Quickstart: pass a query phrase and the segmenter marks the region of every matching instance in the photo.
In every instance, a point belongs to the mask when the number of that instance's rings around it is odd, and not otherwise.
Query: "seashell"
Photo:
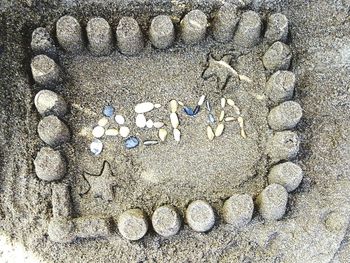
[[[192,108],[185,106],[184,109],[184,111],[187,115],[192,116],[194,115],[193,110]]]
[[[158,141],[154,140],[147,140],[142,143],[146,146],[149,146],[158,144]]]
[[[171,100],[170,103],[170,109],[171,113],[175,113],[177,111],[178,105],[177,101],[175,100]]]
[[[96,138],[100,138],[104,135],[105,131],[105,129],[104,128],[100,126],[95,126],[97,127],[94,127],[92,131],[92,135]]]
[[[208,119],[210,123],[214,123],[215,122],[215,118],[214,118],[213,114],[209,113],[208,118]]]
[[[211,112],[211,106],[209,100],[207,100],[206,103],[206,107],[209,112]]]
[[[108,105],[104,107],[103,111],[103,115],[107,117],[111,117],[114,113],[115,110],[113,106]]]
[[[174,112],[170,114],[170,118],[172,127],[175,129],[179,126],[179,120],[177,114]]]
[[[99,139],[95,139],[90,145],[90,151],[96,156],[100,154],[102,152],[103,148],[103,144]]]
[[[150,111],[154,109],[154,104],[150,102],[142,102],[144,103],[140,103],[135,106],[135,112],[139,114],[145,113]]]
[[[214,139],[215,135],[211,126],[207,126],[207,135],[209,140],[212,141]]]
[[[225,114],[226,113],[222,110],[220,114],[219,120],[220,122],[224,120]]]
[[[225,122],[231,122],[235,120],[237,118],[231,117],[226,117],[225,120]]]
[[[104,127],[102,126],[106,126],[107,125],[109,121],[108,118],[104,117],[102,118],[98,121],[98,125]]]
[[[125,138],[129,135],[130,131],[131,130],[127,127],[125,126],[121,126],[123,127],[120,127],[119,132],[120,136],[124,138]]]
[[[168,133],[167,130],[163,129],[159,129],[158,135],[161,141],[165,141]]]
[[[223,123],[219,123],[219,124],[216,129],[215,132],[215,136],[217,137],[221,136],[224,130],[224,125]]]
[[[120,125],[123,125],[125,122],[125,120],[123,116],[121,115],[116,115],[115,118],[116,123]]]
[[[175,128],[173,131],[173,134],[175,141],[180,142],[181,137],[181,133],[180,130],[179,130]]]
[[[144,128],[146,125],[146,121],[147,123],[145,116],[142,114],[138,114],[136,117],[136,122],[135,122],[137,127],[142,128]]]
[[[193,115],[197,115],[198,114],[200,110],[200,106],[198,105],[194,108],[193,113]]]
[[[198,106],[202,106],[205,100],[206,96],[204,95],[202,95],[199,100],[197,104]]]
[[[153,125],[155,128],[160,128],[164,126],[164,123],[162,122],[154,122]]]
[[[154,103],[154,108],[158,109],[159,108],[161,107],[161,104],[157,104],[159,103],[155,104]]]
[[[221,107],[224,108],[226,104],[226,98],[221,98],[220,103],[221,101]]]
[[[132,136],[128,138],[125,141],[125,146],[127,149],[131,149],[137,147],[139,145],[139,141],[138,138],[134,137],[136,136]]]
[[[106,136],[117,136],[119,134],[118,129],[113,128],[111,129],[107,129],[105,133]]]
[[[148,128],[152,128],[154,124],[152,120],[150,118],[148,121],[147,119],[146,126]]]
[[[235,102],[231,99],[227,99],[227,103],[228,105],[233,107],[234,105],[235,107]]]

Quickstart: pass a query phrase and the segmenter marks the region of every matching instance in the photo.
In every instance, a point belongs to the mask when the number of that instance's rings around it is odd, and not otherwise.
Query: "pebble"
[[[121,53],[125,54],[126,55],[135,55],[137,54],[143,49],[144,45],[143,36],[140,27],[135,19],[131,17],[122,17],[120,20],[116,30],[116,35],[117,45]]]
[[[96,17],[89,20],[86,27],[86,31],[89,45],[89,49],[94,55],[99,56],[105,56],[109,55],[112,51],[113,47],[113,36],[111,28],[108,22],[104,18]]]
[[[268,19],[267,24],[267,28],[265,34],[265,38],[268,43],[272,43],[278,41],[284,42],[287,40],[288,32],[288,20],[286,16],[280,13],[276,13],[271,15]]]
[[[272,102],[276,104],[279,103],[289,100],[293,98],[295,84],[296,82],[296,78],[293,72],[287,71],[277,71],[270,77],[266,84],[266,93],[268,97]]]
[[[288,200],[288,194],[285,188],[278,184],[271,184],[264,189],[259,195],[256,200],[259,212],[264,219],[269,220],[278,220],[282,218],[285,213]]]
[[[245,11],[241,16],[234,38],[234,43],[239,46],[246,48],[250,48],[256,45],[257,45],[260,40],[260,36],[261,32],[262,24],[259,14],[253,11]]]
[[[154,103],[154,108],[158,109],[159,108],[163,105],[157,103],[155,105]]]
[[[226,98],[221,98],[220,103],[222,108],[224,108],[226,104]]]
[[[270,158],[272,163],[275,163],[282,160],[290,160],[296,157],[298,153],[299,149],[300,140],[298,136],[295,132],[289,131],[283,131],[281,132],[277,132],[268,140],[267,145],[267,153]]]
[[[263,56],[262,61],[266,69],[273,71],[282,70],[287,70],[290,66],[291,59],[292,57],[292,53],[288,45],[278,41],[271,45],[269,49],[267,50]]]
[[[148,221],[145,214],[142,210],[138,209],[131,209],[122,213],[119,217],[117,221],[118,221],[118,229],[121,235],[125,238],[129,240],[135,241],[141,239],[147,233],[148,229]]]
[[[224,120],[225,114],[226,113],[222,110],[220,113],[219,122],[220,120],[220,122]]]
[[[171,124],[174,129],[176,129],[179,125],[179,120],[177,114],[174,112],[173,111],[170,115]]]
[[[152,128],[154,124],[154,123],[150,118],[148,121],[147,119],[146,126],[148,128]]]
[[[123,127],[120,127],[119,132],[120,136],[124,138],[125,138],[129,135],[130,131],[131,130],[127,127],[125,126],[121,126]]]
[[[218,137],[222,135],[224,130],[224,125],[223,123],[219,123],[216,129],[215,130],[215,137]]]
[[[210,123],[214,123],[215,122],[215,118],[214,118],[213,114],[210,113],[208,116],[208,119]]]
[[[34,54],[37,55],[42,54],[46,55],[50,57],[56,57],[56,54],[57,50],[53,40],[49,33],[47,29],[42,27],[37,27],[32,33],[31,48]]]
[[[42,147],[38,153],[34,161],[35,171],[37,176],[42,180],[50,182],[62,179],[65,176],[67,168],[66,162],[62,156],[59,151],[56,151],[49,147]]]
[[[139,141],[138,138],[134,137],[136,136],[132,136],[128,138],[125,141],[125,146],[127,149],[131,149],[137,147],[139,145]]]
[[[207,126],[207,136],[210,141],[212,141],[214,139],[215,135],[211,126]]]
[[[103,143],[98,139],[94,139],[92,143],[90,145],[90,150],[95,156],[100,155],[103,149]]]
[[[148,146],[155,145],[159,143],[158,141],[154,140],[147,140],[142,143],[146,146]]]
[[[117,136],[119,134],[118,129],[114,128],[110,129],[107,129],[105,133],[106,136]]]
[[[233,108],[236,114],[239,115],[241,114],[240,109],[235,105],[234,104]]]
[[[109,105],[108,105],[104,107],[103,111],[103,115],[107,117],[112,117],[115,111],[114,107]]]
[[[291,162],[283,162],[285,163],[278,164],[272,167],[268,175],[268,180],[270,185],[276,183],[282,185],[287,191],[288,192],[294,191],[300,184],[303,178],[303,172],[300,166],[297,165]]]
[[[206,96],[204,95],[202,95],[199,100],[197,104],[198,106],[202,106],[205,100]]]
[[[174,130],[173,128],[173,134],[175,141],[180,142],[181,137],[181,133],[180,130],[179,130],[175,128]]]
[[[169,104],[170,105],[170,109],[171,113],[175,113],[177,111],[178,107],[178,102],[175,100],[171,100]]]
[[[121,115],[116,115],[115,118],[116,123],[120,125],[123,125],[125,122],[125,120],[123,116]]]
[[[184,16],[180,23],[181,33],[181,38],[185,44],[195,44],[201,41],[205,38],[207,25],[207,16],[201,11],[196,9],[191,11]]]
[[[212,208],[206,201],[200,200],[196,200],[189,204],[189,205],[186,210],[186,220],[188,224],[194,231],[199,232],[204,232],[208,231],[214,226],[215,222],[215,216],[214,212]]]
[[[57,39],[60,45],[65,51],[72,52],[79,52],[83,50],[83,40],[82,31],[81,27],[79,23],[74,17],[66,15],[62,17],[57,21],[56,26],[56,33]]]
[[[42,115],[45,116],[52,114],[57,116],[59,117],[63,117],[67,112],[67,105],[63,97],[52,91],[48,90],[40,90],[36,95],[34,99],[34,103],[38,112]]]
[[[226,4],[222,5],[216,14],[213,20],[212,25],[212,32],[214,37],[216,41],[223,42],[227,42],[231,40],[232,40],[234,32],[236,28],[236,26],[239,20],[239,17],[237,11],[237,6],[233,4],[229,3],[224,3]]]
[[[225,122],[231,122],[237,119],[233,117],[226,117],[225,120]]]
[[[170,205],[163,205],[165,206],[158,207],[154,212],[151,219],[153,227],[155,231],[155,232],[164,237],[168,237],[173,236],[178,233],[181,227],[181,220],[180,216],[175,207],[174,207]]]
[[[138,114],[136,117],[136,126],[140,128],[142,128],[146,127],[146,122],[147,124],[146,117],[142,114]]]
[[[235,102],[231,99],[227,99],[227,104],[232,107],[235,106]]]
[[[178,101],[178,103],[180,106],[184,106],[184,103],[182,101]]]
[[[158,129],[164,126],[164,123],[162,122],[155,122],[154,121],[153,126]]]
[[[58,118],[55,116],[51,115],[45,117],[41,119],[38,125],[38,134],[39,136],[44,142],[53,147],[56,147],[70,140],[70,132],[68,128],[65,123],[64,123]]]
[[[165,141],[168,133],[167,130],[163,129],[159,129],[158,135],[161,141]]]
[[[270,127],[274,130],[279,130],[293,129],[299,122],[301,118],[303,113],[300,104],[294,101],[286,101],[275,107],[270,110],[268,117],[268,123]]]
[[[50,222],[48,226],[48,236],[51,241],[59,243],[68,243],[72,242],[76,239],[75,232],[75,226],[71,219],[70,219],[63,217],[54,217],[50,219]]]
[[[242,117],[238,117],[237,120],[239,124],[240,128],[240,132],[242,137],[245,138],[247,137],[244,129],[244,119]]]
[[[60,79],[59,75],[60,71],[59,67],[54,60],[45,55],[37,55],[32,59],[31,66],[31,70],[33,78],[35,82],[41,85],[46,86],[52,85],[58,82]]]
[[[94,127],[92,131],[92,135],[96,138],[100,138],[104,135],[105,131],[105,129],[104,128],[100,126],[95,126],[97,127]]]
[[[154,104],[150,102],[142,102],[144,103],[140,103],[135,106],[135,112],[139,114],[140,114],[152,111],[154,108]]]
[[[251,196],[247,194],[236,194],[232,196],[227,200],[226,200],[223,206],[223,217],[226,223],[230,224],[237,228],[240,228],[248,224],[251,220],[253,215],[254,209],[254,204],[253,200]]]
[[[98,126],[104,127],[105,126],[109,123],[109,119],[105,117],[101,118],[98,122]]]
[[[150,40],[155,47],[160,49],[164,49],[172,45],[174,41],[175,37],[175,29],[170,17],[165,15],[159,15],[152,19],[152,20],[149,31]]]

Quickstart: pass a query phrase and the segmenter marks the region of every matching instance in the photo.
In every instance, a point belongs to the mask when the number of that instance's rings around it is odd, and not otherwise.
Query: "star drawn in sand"
[[[92,195],[95,197],[100,197],[105,200],[109,201],[113,200],[114,194],[114,190],[113,188],[117,185],[116,182],[116,178],[113,174],[111,170],[110,164],[106,161],[104,161],[102,169],[100,173],[101,174],[96,175],[85,172],[84,173],[84,177],[87,181],[90,187],[85,194],[91,191]]]

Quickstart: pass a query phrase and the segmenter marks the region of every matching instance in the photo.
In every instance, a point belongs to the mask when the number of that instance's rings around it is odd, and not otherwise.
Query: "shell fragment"
[[[116,123],[120,125],[123,125],[125,122],[125,120],[123,116],[121,115],[116,115],[115,118]]]
[[[165,141],[168,133],[167,130],[163,129],[159,129],[158,135],[161,141]]]
[[[142,102],[144,103],[140,103],[135,106],[135,112],[139,114],[145,113],[150,111],[154,109],[154,104],[150,102]]]
[[[226,104],[226,98],[221,98],[220,103],[221,101],[221,107],[224,108]]]
[[[175,100],[171,100],[170,103],[170,109],[171,113],[175,113],[177,110],[178,106],[178,102]]]
[[[247,138],[244,128],[244,121],[242,117],[238,117],[238,120],[237,118],[241,131],[241,133],[240,131],[242,137],[245,138]]]
[[[180,142],[181,137],[181,133],[180,130],[179,130],[175,128],[173,131],[173,134],[175,141]]]
[[[122,136],[124,138],[125,138],[129,135],[130,131],[131,130],[127,127],[125,126],[121,126],[123,127],[120,127],[119,133],[121,137]]]
[[[214,139],[215,135],[211,126],[207,126],[207,135],[209,140],[212,141]]]
[[[147,140],[142,143],[146,146],[149,146],[158,144],[158,141],[154,140]]]
[[[177,114],[174,112],[173,111],[170,115],[171,124],[174,129],[176,129],[179,125],[179,120]]]
[[[226,117],[225,120],[225,122],[231,122],[235,120],[237,118],[231,117]]]
[[[154,123],[150,118],[148,121],[147,119],[146,126],[148,128],[152,128],[154,124]]]
[[[224,130],[224,125],[225,124],[222,123],[218,124],[218,125],[215,131],[215,137],[217,137],[221,136]]]
[[[202,95],[199,100],[197,104],[198,106],[202,106],[205,100],[206,96],[204,95]]]
[[[103,127],[107,125],[109,121],[108,118],[104,117],[102,118],[98,121],[98,125]]]
[[[219,120],[220,122],[224,120],[225,114],[226,113],[222,110],[220,114]]]
[[[111,129],[107,129],[105,133],[106,136],[117,136],[119,134],[118,129],[112,128]]]
[[[138,114],[136,117],[136,126],[140,128],[144,128],[146,125],[146,121],[147,123],[145,116],[142,114]]]
[[[153,126],[158,129],[164,126],[164,123],[162,122],[155,122],[154,121]]]

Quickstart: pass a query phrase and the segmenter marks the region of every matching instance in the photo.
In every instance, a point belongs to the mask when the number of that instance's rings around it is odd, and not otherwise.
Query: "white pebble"
[[[103,147],[103,143],[100,140],[96,139],[90,144],[90,149],[93,154],[95,155],[99,155],[102,151]]]
[[[180,130],[179,130],[175,128],[173,131],[173,134],[175,141],[179,142],[181,138],[181,134]]]
[[[135,106],[135,112],[139,114],[145,113],[150,111],[154,109],[154,104],[150,102],[142,102],[144,103],[140,103]]]
[[[217,137],[221,136],[224,130],[224,124],[222,123],[220,123],[217,127],[215,131],[215,136]]]
[[[161,141],[165,141],[168,133],[167,130],[163,129],[159,129],[159,131],[158,135]]]
[[[153,126],[158,129],[164,126],[164,123],[162,122],[155,122],[154,121]]]
[[[100,138],[104,135],[105,131],[105,129],[104,128],[100,126],[95,126],[97,127],[94,127],[92,131],[92,135],[96,138]]]
[[[245,138],[247,137],[244,129],[244,121],[242,117],[238,117],[238,120],[237,118],[241,131],[241,135],[244,139]]]
[[[180,106],[184,106],[184,103],[182,101],[178,101],[178,103]]]
[[[214,139],[215,135],[211,126],[207,126],[207,134],[208,138],[210,141]]]
[[[199,100],[197,105],[200,106],[202,106],[205,100],[206,96],[204,95],[202,95]]]
[[[233,107],[236,114],[238,115],[242,114],[240,112],[240,110],[235,104]]]
[[[235,120],[237,118],[233,117],[226,117],[225,120],[225,122],[231,122]]]
[[[176,129],[179,125],[179,120],[177,114],[174,112],[173,111],[170,115],[171,124],[174,129]]]
[[[221,107],[224,108],[226,104],[226,99],[225,98],[221,98]]]
[[[223,120],[225,116],[225,112],[222,110],[220,114],[219,120],[220,122],[223,121]]]
[[[146,146],[154,145],[158,144],[158,141],[154,140],[146,140],[148,141],[144,141],[143,144]]]
[[[121,128],[120,126],[119,134],[124,138],[128,136],[130,132],[130,129],[128,127],[124,126],[122,126]]]
[[[107,125],[109,121],[108,118],[104,117],[102,118],[98,121],[98,125],[103,127]]]
[[[144,128],[146,125],[146,121],[147,123],[145,116],[142,114],[138,114],[136,117],[136,126],[140,128]]]
[[[227,104],[233,107],[234,105],[235,107],[235,102],[231,99],[227,99]]]
[[[175,113],[177,111],[178,105],[177,101],[175,100],[171,100],[170,103],[170,109],[171,113]]]
[[[125,122],[125,120],[123,116],[121,115],[116,115],[115,118],[116,123],[120,125],[123,125]]]
[[[148,128],[152,128],[154,124],[152,120],[150,118],[148,121],[147,119],[146,126]]]
[[[158,109],[159,108],[161,107],[161,104],[157,104],[159,103],[155,104],[154,103],[154,108]]]
[[[105,133],[106,136],[117,136],[118,134],[118,129],[113,128],[111,129],[107,129]]]

